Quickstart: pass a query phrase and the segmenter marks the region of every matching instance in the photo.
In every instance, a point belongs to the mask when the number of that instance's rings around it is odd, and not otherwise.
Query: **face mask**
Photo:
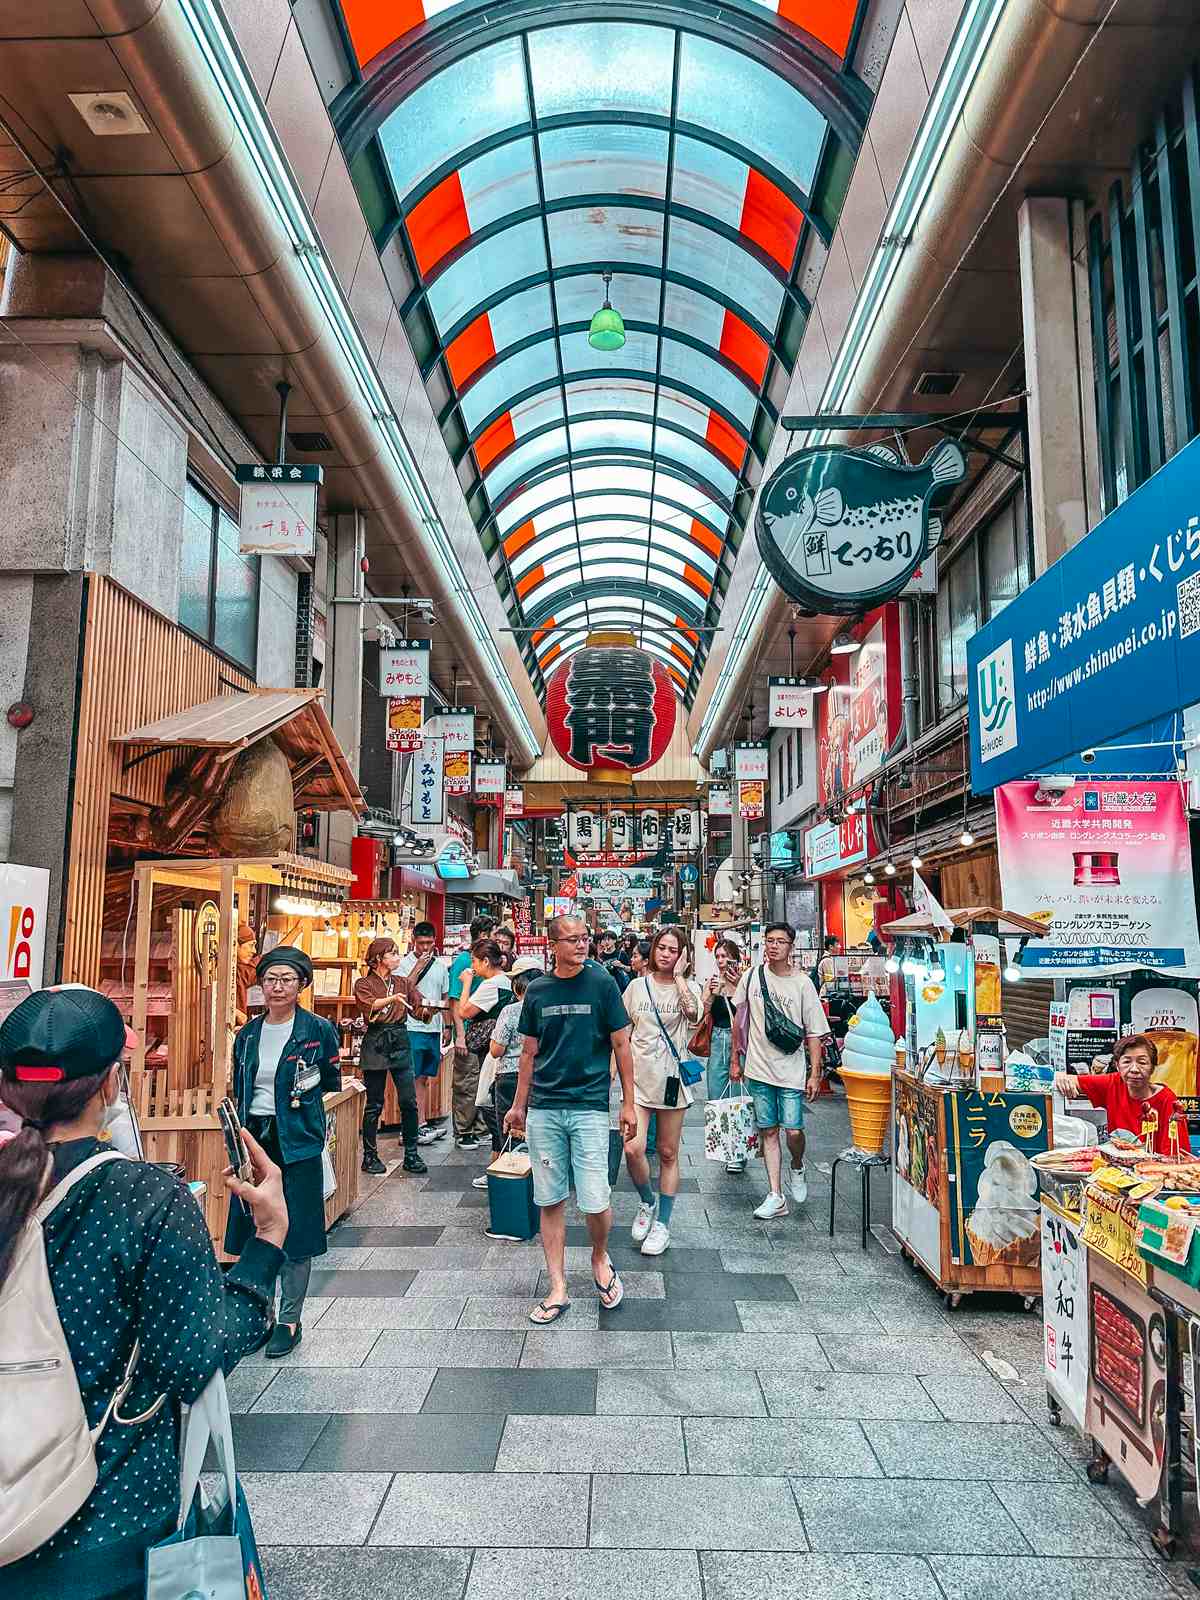
[[[123,1098],[119,1095],[112,1103],[105,1106],[101,1126],[102,1131],[108,1130],[117,1122],[122,1120],[126,1114],[126,1108]]]

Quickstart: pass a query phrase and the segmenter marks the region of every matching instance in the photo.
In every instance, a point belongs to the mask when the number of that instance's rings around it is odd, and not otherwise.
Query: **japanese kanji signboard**
[[[1079,1431],[1083,1431],[1087,1396],[1089,1335],[1087,1254],[1080,1241],[1080,1223],[1043,1201],[1041,1209],[1041,1261],[1044,1338],[1044,1365],[1047,1387]]]
[[[1146,967],[1189,974],[1200,970],[1200,942],[1192,884],[1188,821],[1178,781],[1078,782],[1064,791],[1044,789],[1037,781],[1008,783],[996,791],[998,851],[1003,902],[1046,924],[1046,937],[1032,940],[1022,955],[1022,966],[1050,975],[1085,976],[1105,968]]]
[[[966,474],[966,460],[958,443],[944,439],[919,466],[908,465],[888,446],[874,445],[861,449],[838,445],[808,447],[786,457],[761,490],[755,522],[759,550],[770,574],[788,596],[825,613],[857,613],[901,592],[941,537],[941,525],[934,508]]]
[[[235,473],[240,493],[238,534],[240,553],[313,556],[315,552],[317,498],[323,475],[321,466],[292,464],[268,466],[253,464],[237,466]]]
[[[426,728],[421,749],[413,754],[411,762],[410,787],[411,817],[413,824],[438,824],[443,821],[445,812],[443,773],[443,742],[440,733],[432,733]]]
[[[950,1218],[950,1254],[956,1264],[983,1266],[994,1264],[1033,1266],[1038,1262],[1040,1222],[1036,1175],[1029,1158],[1048,1149],[1047,1098],[1014,1094],[986,1094],[975,1090],[952,1092],[947,1105],[947,1149],[949,1192],[953,1199]]]
[[[743,820],[752,820],[761,819],[765,814],[765,784],[760,780],[743,780],[738,782],[739,817]]]
[[[430,690],[429,676],[431,648],[429,640],[401,640],[393,647],[379,649],[379,679],[380,693],[387,697],[427,696]]]
[[[804,679],[772,676],[768,678],[768,726],[772,728],[811,728],[813,724],[814,692]]]
[[[524,815],[524,787],[508,787],[505,792],[505,812],[508,817],[520,817]]]
[[[396,752],[413,752],[420,749],[423,741],[423,716],[424,700],[419,697],[394,697],[389,700],[387,711],[386,749]]]
[[[761,780],[765,782],[769,777],[769,746],[764,742],[736,744],[734,754],[734,775],[737,780]]]
[[[578,651],[552,675],[547,688],[547,716],[553,745],[566,762],[579,769],[614,768],[636,773],[656,763],[665,752],[675,726],[676,698],[666,668],[648,653],[632,646],[596,645]]]
[[[476,763],[475,784],[475,797],[494,800],[503,797],[506,789],[506,767],[504,761],[490,761],[480,760]]]
[[[709,787],[707,797],[707,809],[710,817],[723,817],[732,815],[732,798],[731,789],[726,785]]]

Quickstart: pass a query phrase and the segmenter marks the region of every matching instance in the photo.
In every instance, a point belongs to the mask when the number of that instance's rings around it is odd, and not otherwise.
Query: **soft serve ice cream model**
[[[1038,1260],[1040,1240],[1036,1174],[1029,1160],[1020,1150],[1006,1141],[997,1141],[989,1146],[984,1159],[984,1169],[979,1180],[976,1204],[966,1225],[974,1263],[983,1266],[999,1263],[1011,1265],[1033,1265]]]
[[[856,1149],[876,1153],[882,1151],[890,1113],[891,1077],[895,1061],[895,1045],[890,1024],[876,997],[871,995],[850,1020],[844,1045],[840,1071],[846,1091],[852,1135]]]
[[[849,1021],[843,1048],[843,1069],[866,1075],[890,1075],[895,1064],[896,1044],[890,1023],[877,998],[871,994]]]

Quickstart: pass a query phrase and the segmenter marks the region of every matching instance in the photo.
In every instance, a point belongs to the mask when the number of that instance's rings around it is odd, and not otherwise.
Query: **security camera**
[[[1038,782],[1039,789],[1048,794],[1064,794],[1072,788],[1075,781],[1073,775],[1065,774],[1050,774],[1039,777]]]
[[[436,623],[436,614],[432,604],[428,604],[419,608],[419,613],[420,620],[428,626],[434,626]]]
[[[1094,764],[1097,758],[1095,749],[1086,749],[1081,752],[1081,761],[1085,764],[1089,765]]]

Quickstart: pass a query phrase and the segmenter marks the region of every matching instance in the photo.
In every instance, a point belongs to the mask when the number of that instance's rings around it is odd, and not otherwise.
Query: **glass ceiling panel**
[[[588,601],[571,602],[556,608],[555,617],[558,624],[569,623],[574,619],[600,615],[608,617],[622,615],[641,620],[644,612],[646,620],[675,623],[675,612],[664,607],[654,600],[614,596],[605,597],[602,593]]]
[[[618,380],[589,379],[568,383],[566,387],[568,416],[573,420],[577,418],[603,416],[616,412],[634,413],[653,418],[655,407],[655,388],[653,382],[641,382],[630,379],[623,383]]]
[[[627,324],[636,321],[658,326],[660,279],[657,274],[660,263],[655,261],[656,276],[636,275],[614,271],[611,287],[611,302],[621,313]],[[561,322],[565,325],[576,323],[588,324],[603,298],[603,286],[598,275],[577,274],[556,279],[555,290]]]
[[[679,396],[668,390],[663,390],[658,413],[660,422],[704,437],[711,413],[710,407],[687,396]]]
[[[560,339],[565,373],[569,377],[574,373],[613,366],[626,369],[634,369],[653,375],[656,369],[658,340],[656,335],[631,331],[627,328],[626,343],[619,352],[608,354],[595,351],[588,343],[586,331],[565,335]]]
[[[535,384],[557,379],[558,369],[553,341],[547,340],[524,349],[503,361],[476,381],[463,396],[461,404],[463,419],[469,433],[473,433],[484,420],[509,400],[511,396]]]
[[[631,449],[649,451],[653,441],[651,423],[615,418],[610,420],[588,420],[572,423],[570,429],[573,449],[577,451],[600,449]]]
[[[454,93],[449,95],[439,73],[415,88],[380,129],[379,139],[393,176],[397,193],[403,198],[455,153],[493,134],[531,120],[519,37],[492,44],[454,63]]]
[[[548,218],[552,265],[557,268],[588,263],[619,264],[623,261],[633,261],[659,271],[662,255],[663,217],[661,213],[614,205],[604,205],[552,213]]]
[[[549,288],[544,285],[537,285],[507,298],[486,313],[495,351],[502,352],[525,338],[531,331],[551,327],[553,321]]]
[[[540,220],[535,217],[477,243],[438,275],[428,286],[427,298],[438,329],[444,334],[503,283],[546,271],[544,239]]]
[[[666,129],[614,124],[591,124],[545,130],[539,135],[546,195],[549,201],[584,194],[636,194],[660,199],[664,198],[669,137]]]
[[[626,23],[590,22],[539,29],[528,36],[536,114],[541,120],[558,114],[588,110],[615,110],[663,115],[670,114],[675,36],[671,29]]]
[[[679,120],[714,130],[741,146],[760,154],[808,194],[811,190],[827,124],[821,112],[783,78],[748,57],[698,35],[682,33],[677,113]]]
[[[717,148],[681,134],[676,140],[675,167],[672,195],[673,201],[702,211],[736,229],[741,223],[749,169],[745,163]]]
[[[783,285],[776,276],[738,245],[709,229],[677,217],[672,219],[669,241],[668,265],[673,271],[701,282],[721,286],[735,303],[743,306],[762,326],[775,331],[784,295]]]
[[[470,231],[473,233],[522,209],[539,204],[534,161],[533,143],[531,139],[521,139],[503,145],[480,156],[460,169],[459,175]]]
[[[606,523],[596,526],[581,520],[577,531],[574,525],[562,528],[549,536],[539,536],[508,561],[515,578],[543,563],[549,571],[552,559],[567,554],[574,560],[580,547],[589,556],[606,549],[623,559],[645,560],[652,547],[655,558],[671,566],[687,562],[712,580],[717,564],[708,554],[683,537],[652,529],[652,541],[647,541],[645,524],[621,527]]]
[[[662,376],[665,383],[674,379],[688,384],[728,411],[742,423],[748,433],[751,428],[756,407],[756,397],[746,385],[720,363],[672,339],[665,339],[663,343]]]
[[[565,428],[555,428],[549,432],[520,445],[485,473],[485,482],[489,495],[495,500],[524,477],[557,455],[566,453],[567,437]]]
[[[714,349],[721,350],[727,312],[724,307],[708,297],[684,286],[668,282],[665,290],[664,323],[667,327],[688,333]]]
[[[647,584],[645,563],[623,563],[615,562],[592,563],[585,567],[583,579],[595,593],[600,593],[604,579],[641,585]],[[528,593],[526,597],[527,604],[535,604],[539,609],[560,593],[569,591],[581,581],[578,565],[573,565],[569,572],[551,577]],[[696,591],[686,584],[654,568],[650,578],[650,587],[678,594],[681,604],[692,610],[702,602]]]
[[[561,423],[563,419],[562,391],[556,387],[541,392],[509,408],[506,414],[511,420],[514,433],[517,438],[525,437],[540,428],[552,423]],[[504,426],[501,418],[500,426]]]

